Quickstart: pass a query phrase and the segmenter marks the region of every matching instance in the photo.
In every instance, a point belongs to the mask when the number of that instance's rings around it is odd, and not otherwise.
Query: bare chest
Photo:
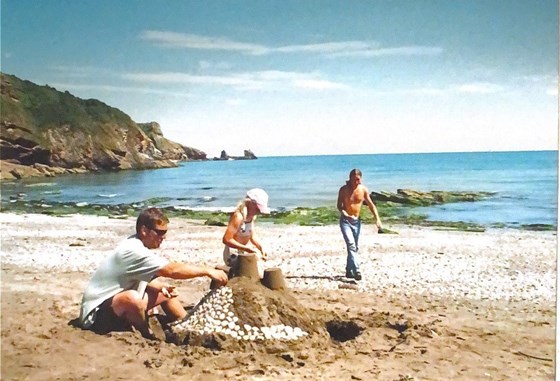
[[[351,204],[355,204],[360,203],[364,201],[364,197],[363,193],[364,193],[359,187],[353,190],[351,188],[346,190],[344,200],[345,198],[346,203]]]

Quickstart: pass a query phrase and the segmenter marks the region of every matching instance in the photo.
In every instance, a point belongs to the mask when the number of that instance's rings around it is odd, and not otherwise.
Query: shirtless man
[[[370,196],[367,188],[361,184],[362,178],[362,172],[358,169],[354,169],[350,172],[349,179],[345,185],[340,188],[338,195],[337,207],[341,214],[339,223],[341,231],[347,247],[346,277],[358,280],[362,279],[357,258],[358,250],[358,242],[361,226],[360,214],[362,205],[365,202],[375,219],[377,228],[382,229],[381,221],[377,209]]]

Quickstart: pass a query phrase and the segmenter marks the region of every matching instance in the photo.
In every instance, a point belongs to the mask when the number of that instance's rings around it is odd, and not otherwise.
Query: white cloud
[[[427,87],[421,87],[419,88],[407,89],[402,91],[402,93],[411,94],[409,95],[428,96],[439,96],[444,95],[449,93],[449,90],[441,88]]]
[[[285,46],[273,49],[270,49],[270,51],[285,53],[307,52],[308,53],[333,53],[349,51],[358,51],[376,48],[378,44],[374,42],[356,41],[344,41],[342,42],[335,42],[315,44]]]
[[[235,107],[242,106],[247,104],[247,101],[244,99],[237,98],[235,99],[227,99],[225,102],[226,105]]]
[[[558,96],[559,94],[559,90],[557,85],[556,87],[552,87],[546,90],[546,94],[552,96]]]
[[[349,87],[343,84],[333,82],[324,80],[318,80],[309,79],[305,80],[296,80],[292,82],[295,87],[307,89],[323,90],[334,89],[348,89]]]
[[[554,81],[554,82],[558,81],[556,76],[546,75],[524,75],[526,76],[517,77],[523,81],[536,83],[543,82],[549,82]]]
[[[237,51],[252,54],[263,54],[267,49],[266,47],[259,45],[234,41],[227,38],[202,36],[193,34],[187,34],[165,31],[147,30],[142,33],[141,38],[145,40],[157,43],[167,47],[176,48],[185,48],[207,50],[216,50]]]
[[[421,46],[406,46],[402,47],[385,48],[369,47],[365,49],[349,50],[331,53],[329,56],[334,57],[360,57],[365,58],[370,57],[393,56],[429,56],[440,55],[443,51],[443,49],[439,47]]]
[[[377,41],[352,41],[330,42],[311,44],[303,44],[274,47],[257,44],[241,42],[222,37],[211,37],[192,34],[188,34],[165,31],[147,30],[140,35],[142,39],[167,47],[192,49],[234,51],[245,54],[260,55],[279,53],[315,53],[322,54],[332,57],[359,57],[402,56],[415,56],[438,55],[444,51],[441,47],[423,46],[382,47]]]
[[[227,70],[231,68],[231,64],[222,61],[220,62],[213,62],[206,60],[200,60],[199,63],[199,68],[202,70],[210,70],[214,69],[221,70]]]
[[[99,91],[116,92],[135,93],[150,94],[169,95],[177,97],[191,97],[191,94],[182,92],[177,92],[157,89],[142,87],[119,86],[109,85],[89,85],[66,83],[52,83],[49,85],[59,90],[92,90]]]
[[[254,87],[260,87],[261,83],[260,83],[254,79],[240,75],[217,76],[205,75],[194,75],[185,73],[173,72],[162,72],[158,73],[133,73],[123,74],[122,78],[130,81],[139,82],[175,84],[188,84],[211,85],[234,86],[253,88]]]
[[[194,75],[186,73],[171,72],[151,73],[133,73],[123,74],[121,78],[135,82],[175,84],[191,84],[217,86],[227,86],[236,88],[242,90],[282,90],[288,88],[294,88],[320,90],[337,90],[350,88],[347,85],[322,79],[318,73],[305,73],[278,71],[256,71],[258,72],[236,73],[220,76],[206,76]]]
[[[461,93],[485,94],[490,94],[500,92],[504,90],[503,87],[495,84],[482,82],[476,83],[471,83],[459,85],[456,88],[457,91]]]
[[[422,96],[420,97],[429,96],[433,96],[437,97],[468,93],[469,94],[492,94],[504,91],[503,87],[499,85],[491,83],[475,82],[477,83],[472,83],[453,85],[442,87],[435,87],[431,86],[407,88],[400,88],[388,90],[371,90],[366,92],[366,94],[381,96]]]
[[[94,76],[98,76],[104,73],[107,74],[108,72],[102,69],[96,67],[90,66],[82,66],[60,65],[56,65],[49,68],[58,74],[62,74],[66,77],[82,78]]]

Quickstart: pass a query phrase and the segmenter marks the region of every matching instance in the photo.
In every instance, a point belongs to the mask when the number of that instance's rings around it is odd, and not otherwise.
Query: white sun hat
[[[247,193],[246,197],[251,200],[255,202],[260,212],[264,214],[268,214],[270,213],[270,209],[268,207],[268,198],[269,198],[267,194],[263,189],[258,188],[254,188],[250,190]]]

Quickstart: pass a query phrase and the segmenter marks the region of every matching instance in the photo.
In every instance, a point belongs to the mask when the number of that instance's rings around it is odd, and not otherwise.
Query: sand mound
[[[258,347],[276,346],[280,343],[293,347],[304,341],[306,346],[314,345],[310,342],[318,342],[324,345],[330,338],[325,322],[316,314],[301,305],[288,290],[270,290],[259,282],[245,277],[237,277],[230,280],[228,285],[209,292],[201,300],[189,313],[185,319],[171,325],[170,341],[184,345],[200,345],[206,348],[224,350],[242,350],[250,347],[254,349]]]

